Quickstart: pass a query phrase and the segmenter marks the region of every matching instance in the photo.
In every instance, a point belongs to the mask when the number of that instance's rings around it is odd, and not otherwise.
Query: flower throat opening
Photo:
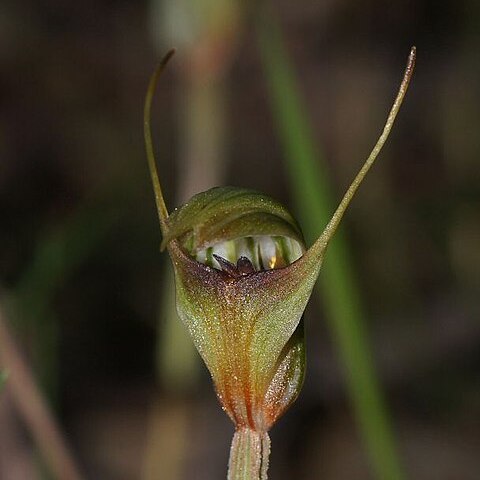
[[[248,236],[217,243],[204,249],[200,249],[192,255],[196,260],[213,268],[242,275],[246,275],[255,271],[268,270],[284,267],[292,263],[302,256],[304,252],[304,247],[297,240],[284,236],[272,236],[263,235],[259,236]]]

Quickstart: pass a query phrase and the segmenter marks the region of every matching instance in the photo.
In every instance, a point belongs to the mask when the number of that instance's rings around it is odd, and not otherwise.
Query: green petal
[[[285,346],[279,357],[276,370],[271,380],[265,396],[265,412],[267,423],[271,426],[282,415],[297,398],[303,385],[304,380],[306,363],[304,323],[302,318],[294,333]]]
[[[300,228],[295,220],[285,207],[270,197],[251,190],[232,187],[217,187],[196,195],[187,203],[173,212],[168,219],[167,224],[168,229],[162,243],[162,250],[173,239],[179,239],[184,247],[192,254],[198,250],[203,249],[220,241],[226,241],[236,238],[257,235],[272,235],[290,237],[303,244],[303,238]]]
[[[299,391],[286,391],[293,385],[300,388],[303,379],[304,349],[298,345],[303,341],[303,335],[297,328],[316,279],[317,270],[310,263],[298,261],[285,268],[256,272],[247,276],[232,277],[225,272],[211,268],[194,260],[175,241],[168,244],[176,274],[177,310],[190,333],[214,380],[219,398],[237,426],[241,425],[265,431],[295,398]],[[267,396],[270,406],[276,402],[276,411],[265,411]],[[279,398],[273,399],[273,393],[278,393]],[[288,347],[287,342],[296,333]]]

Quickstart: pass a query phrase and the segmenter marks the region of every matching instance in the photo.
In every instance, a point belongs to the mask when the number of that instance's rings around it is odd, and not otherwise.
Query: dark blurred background
[[[103,480],[224,478],[233,427],[219,407],[207,374],[178,323],[168,320],[171,297],[166,255],[159,252],[160,235],[144,152],[142,110],[147,81],[158,59],[173,45],[178,51],[159,87],[154,104],[153,129],[158,162],[169,208],[184,201],[192,194],[218,184],[247,185],[292,205],[292,193],[270,104],[254,24],[258,9],[255,2],[165,0],[156,2],[28,0],[3,0],[0,5],[0,300],[18,344],[53,409],[86,477]],[[300,92],[319,147],[328,163],[333,190],[338,201],[377,138],[401,77],[411,44],[418,46],[417,71],[389,142],[345,217],[344,225],[367,316],[367,329],[378,374],[384,388],[401,457],[409,478],[419,480],[480,479],[480,3],[473,1],[358,2],[339,0],[293,2],[278,0],[274,9],[298,78]],[[307,310],[308,368],[306,384],[296,404],[272,431],[271,479],[365,480],[373,478],[346,392],[343,372],[331,333],[325,325],[322,303],[315,298]],[[37,448],[9,393],[8,384],[0,396],[0,479],[27,480],[45,477]]]

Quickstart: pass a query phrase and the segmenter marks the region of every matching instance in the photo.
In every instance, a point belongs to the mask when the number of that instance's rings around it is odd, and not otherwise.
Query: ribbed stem
[[[228,472],[228,480],[267,480],[268,463],[270,451],[270,439],[267,432],[262,433],[254,431],[250,429],[244,428],[236,431],[233,438],[231,447]]]

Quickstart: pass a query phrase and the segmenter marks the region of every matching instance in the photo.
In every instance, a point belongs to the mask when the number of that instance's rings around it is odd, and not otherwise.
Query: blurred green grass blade
[[[18,282],[15,293],[20,296],[28,296],[29,302],[25,307],[35,313],[49,303],[53,294],[60,285],[68,279],[69,275],[84,262],[116,221],[118,214],[111,212],[97,211],[98,206],[83,205],[63,222],[47,230],[40,236],[32,257],[32,261]]]
[[[50,405],[56,406],[57,400],[59,373],[58,353],[59,345],[59,320],[54,307],[54,298],[60,288],[88,258],[110,230],[118,217],[117,213],[100,209],[98,205],[83,205],[62,222],[47,229],[39,236],[29,264],[10,295],[13,301],[15,310],[15,325],[17,329],[25,331],[33,339],[30,346],[35,379]],[[44,459],[38,454],[38,477],[44,479],[53,478]]]
[[[170,393],[181,394],[187,394],[191,392],[197,382],[199,373],[199,358],[187,330],[179,318],[176,310],[175,287],[175,280],[171,264],[166,262],[162,277],[163,285],[161,297],[159,335],[157,353],[157,362],[158,374],[162,384]]]
[[[21,329],[28,329],[35,339],[32,345],[36,376],[44,392],[52,403],[55,403],[57,387],[58,371],[57,357],[58,353],[59,325],[53,306],[53,299],[58,290],[85,261],[106,235],[116,220],[117,213],[99,211],[94,207],[83,205],[63,222],[45,231],[39,238],[32,256],[32,260],[12,292],[17,308],[16,324]]]
[[[6,382],[8,377],[8,371],[4,370],[0,371],[0,394]]]
[[[319,292],[323,298],[330,328],[336,341],[347,376],[347,386],[361,434],[369,455],[373,471],[379,479],[399,480],[405,478],[396,449],[395,441],[384,399],[376,376],[367,338],[362,304],[345,237],[340,230],[329,248],[320,278]],[[287,56],[280,30],[274,22],[271,14],[259,17],[257,33],[272,106],[284,152],[288,175],[296,204],[296,210],[308,242],[317,237],[332,215],[335,205],[325,163],[315,145],[313,134],[304,111],[293,69]],[[363,158],[355,159],[360,167]]]

